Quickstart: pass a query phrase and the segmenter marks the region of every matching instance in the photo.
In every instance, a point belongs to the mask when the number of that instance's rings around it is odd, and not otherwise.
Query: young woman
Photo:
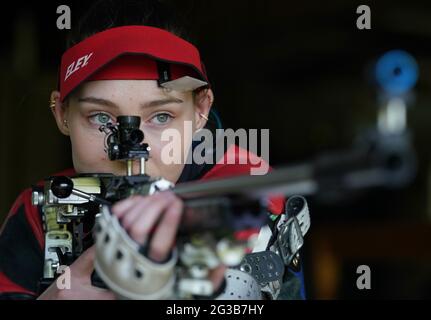
[[[166,14],[163,7],[156,1],[136,1],[122,2],[106,1],[98,3],[82,21],[77,31],[69,40],[68,49],[63,56],[59,79],[59,89],[51,93],[51,107],[54,118],[61,133],[70,137],[74,168],[65,173],[111,173],[123,176],[126,169],[123,162],[109,160],[103,148],[105,136],[99,129],[102,124],[115,123],[119,115],[133,115],[141,117],[141,129],[145,134],[145,141],[151,148],[151,156],[147,163],[146,173],[151,176],[162,177],[175,183],[218,176],[247,173],[248,165],[236,165],[233,169],[227,165],[202,165],[178,163],[166,163],[162,151],[168,142],[162,140],[162,133],[167,129],[174,129],[181,134],[181,154],[192,149],[192,133],[206,127],[214,97],[197,50],[193,45],[181,38],[181,34]],[[43,230],[39,211],[31,206],[30,189],[26,189],[16,200],[3,226],[0,236],[0,295],[11,298],[67,299],[115,299],[113,292],[92,286],[90,277],[93,270],[94,248],[87,249],[71,266],[71,290],[59,290],[55,283],[38,297],[36,291],[43,267]],[[182,201],[170,192],[160,192],[147,197],[135,196],[116,203],[111,209],[132,239],[139,243],[146,243],[150,230],[157,224],[149,246],[149,259],[163,263],[169,255],[173,247],[183,207]],[[215,288],[219,288],[224,281],[225,267],[221,266],[211,271],[210,278]],[[302,292],[290,282],[289,296],[300,298]],[[226,152],[237,152],[236,156],[255,156],[235,147]],[[190,123],[191,131],[185,130],[184,123]],[[116,7],[116,3],[122,3],[121,11]]]

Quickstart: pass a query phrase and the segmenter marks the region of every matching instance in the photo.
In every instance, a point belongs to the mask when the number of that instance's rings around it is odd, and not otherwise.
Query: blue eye
[[[162,113],[155,115],[151,120],[151,122],[156,124],[159,125],[163,125],[169,122],[173,117],[167,113]]]
[[[113,123],[114,122],[110,116],[108,114],[104,113],[98,113],[89,117],[90,121],[91,122],[97,125],[104,125],[108,123],[109,122]]]

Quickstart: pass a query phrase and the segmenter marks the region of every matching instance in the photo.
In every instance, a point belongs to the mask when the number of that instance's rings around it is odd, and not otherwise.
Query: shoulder
[[[236,145],[231,145],[215,164],[202,178],[203,180],[215,178],[238,176],[239,175],[262,175],[272,170],[267,161],[248,150],[242,148]]]

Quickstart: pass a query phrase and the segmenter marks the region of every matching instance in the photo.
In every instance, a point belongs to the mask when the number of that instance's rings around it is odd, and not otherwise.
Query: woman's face
[[[62,106],[58,99],[58,92],[53,92],[52,96],[57,102],[54,114],[60,130],[70,136],[71,142],[74,168],[79,173],[112,173],[118,175],[126,175],[126,165],[124,161],[110,161],[104,149],[105,134],[99,131],[100,126],[109,122],[115,123],[118,116],[129,115],[142,117],[140,128],[145,134],[144,140],[151,148],[149,159],[146,166],[146,173],[154,177],[163,177],[169,181],[176,182],[184,168],[184,160],[179,164],[167,164],[161,157],[163,147],[172,142],[168,141],[161,142],[162,132],[167,129],[175,129],[181,134],[181,146],[176,145],[184,155],[184,148],[189,149],[192,141],[192,133],[205,125],[205,121],[199,114],[207,115],[212,104],[212,94],[211,90],[205,90],[194,97],[191,92],[166,91],[158,86],[155,80],[100,80],[84,83],[68,100],[68,104]],[[186,131],[184,124],[188,120],[193,132]],[[139,172],[139,162],[135,161],[133,169],[134,173]],[[67,119],[67,126],[63,123]]]

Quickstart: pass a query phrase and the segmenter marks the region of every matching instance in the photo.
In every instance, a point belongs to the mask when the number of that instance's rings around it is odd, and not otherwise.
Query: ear
[[[196,130],[202,129],[205,125],[206,125],[208,116],[214,100],[214,95],[211,89],[204,89],[196,93],[194,104],[195,102],[195,116]]]
[[[65,135],[69,136],[70,132],[69,133],[69,128],[67,124],[68,114],[68,108],[66,104],[67,103],[62,103],[60,99],[60,92],[54,90],[51,94],[51,110],[52,112],[58,127],[61,132]]]

